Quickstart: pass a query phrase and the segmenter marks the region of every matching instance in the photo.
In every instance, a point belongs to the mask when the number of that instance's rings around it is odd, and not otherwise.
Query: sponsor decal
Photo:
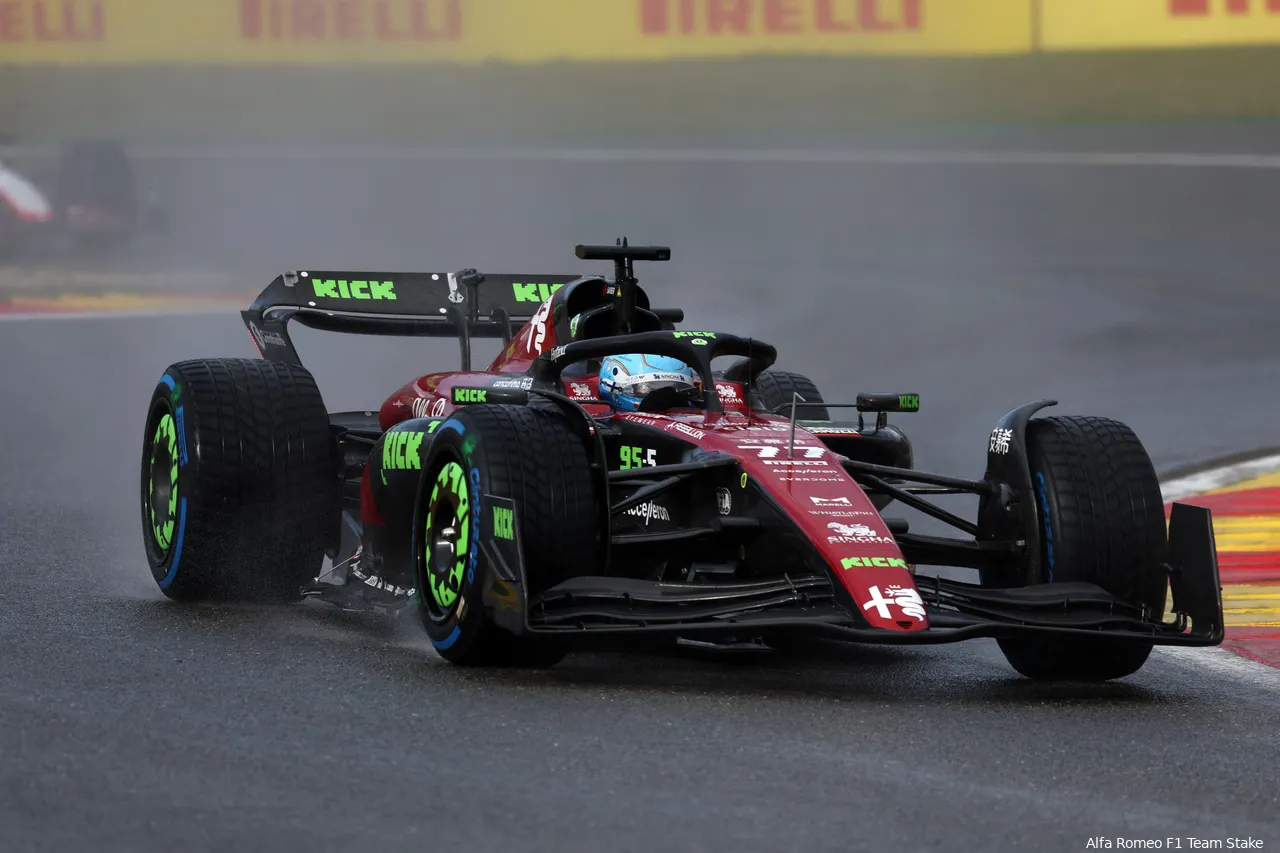
[[[781,451],[781,444],[786,443],[778,439],[775,445],[772,442],[770,446],[738,445],[738,449],[753,450],[758,453],[758,458],[769,459],[778,457]],[[825,447],[796,447],[796,451],[802,451],[802,459],[818,459],[823,458],[826,452]]]
[[[493,507],[493,515],[494,535],[498,538],[509,540],[514,539],[514,514],[512,509],[503,507]]]
[[[904,615],[921,622],[925,620],[926,610],[918,590],[894,585],[885,586],[883,594],[878,586],[869,587],[870,600],[862,606],[864,610],[875,609],[882,618],[891,618],[890,606],[897,606]]]
[[[547,302],[553,294],[563,287],[563,284],[534,283],[525,283],[513,282],[513,293],[516,302]]]
[[[584,383],[574,382],[570,384],[570,389],[572,396],[576,399],[592,399],[594,396],[589,385]]]
[[[362,300],[397,300],[393,281],[359,281],[311,279],[314,295],[319,298],[334,298]]]
[[[717,430],[721,432],[740,431],[749,430],[753,432],[769,432],[786,433],[791,431],[789,425],[764,425],[757,423],[749,424],[743,423],[741,424],[726,424],[717,426]],[[756,440],[756,436],[751,436],[742,440]]]
[[[442,417],[447,407],[447,401],[442,397],[433,400],[423,397],[418,397],[413,400],[411,406],[412,414],[413,418]]]
[[[479,552],[478,542],[480,533],[480,504],[481,484],[478,469],[473,467],[469,472],[469,479],[472,491],[476,498],[472,506],[472,517],[471,521],[472,527],[472,539],[469,549],[469,565],[467,575],[467,582],[474,584]]]
[[[176,427],[179,449],[180,465],[185,467],[189,460],[185,433],[184,412],[184,406],[178,406],[175,413]]]
[[[705,438],[705,432],[694,428],[682,422],[675,422],[668,427],[668,431],[676,431],[695,439],[701,439]]]
[[[526,349],[529,354],[537,354],[541,352],[546,339],[547,327],[547,322],[551,309],[551,301],[547,300],[531,318]]]
[[[443,42],[457,42],[463,39],[463,7],[459,0],[380,0],[376,3],[353,3],[348,0],[307,0],[300,2],[285,0],[239,0],[237,17],[239,41],[251,43],[323,45],[330,48],[348,45],[365,45],[383,52],[403,43],[415,46]]]
[[[850,557],[841,559],[841,567],[846,570],[857,567],[908,568],[905,559],[889,557]]]
[[[643,518],[646,525],[652,520],[656,519],[662,521],[670,521],[669,513],[667,509],[651,501],[649,503],[642,504],[625,511],[626,515]]]
[[[664,426],[663,422],[651,417],[641,415],[627,414],[619,417],[620,419],[632,423],[651,427],[660,428]]]
[[[732,498],[730,490],[720,486],[717,490],[717,501],[718,511],[720,515],[725,516],[730,515],[732,508]]]
[[[748,481],[748,476],[745,472],[741,474],[740,481],[740,486],[743,490],[747,487]]]
[[[712,332],[692,331],[673,331],[673,337],[677,339],[686,338],[694,338],[694,337],[715,339],[717,334]]]
[[[803,426],[806,431],[815,435],[839,435],[860,436],[861,432],[857,428],[846,427]]]
[[[999,455],[1004,455],[1008,454],[1013,434],[1013,429],[1005,429],[997,428],[992,430],[989,443],[989,453],[993,453]]]
[[[452,399],[455,404],[470,403],[487,403],[487,389],[459,387],[452,388]]]
[[[833,517],[873,516],[873,512],[861,510],[807,510],[808,514],[818,516]]]
[[[566,354],[566,347],[562,345],[556,347],[550,351],[550,358],[553,362],[562,360]]]
[[[685,0],[675,3],[664,0],[642,0],[639,6],[639,29],[646,37],[695,39],[736,37],[757,39],[796,36],[814,39],[827,34],[920,32],[925,28],[924,0],[862,0],[858,2],[837,3],[827,0],[806,4],[774,1],[757,4],[729,2],[725,0]]]
[[[767,460],[763,463],[767,466],[799,466],[822,467],[831,467],[826,461],[820,461],[789,459],[783,460]]]
[[[817,476],[811,475],[805,472],[781,471],[783,472],[776,472],[778,478],[781,482],[794,483],[844,482],[846,482],[845,478],[837,476]]]
[[[653,466],[657,465],[656,456],[656,450],[652,448],[644,449],[633,446],[624,446],[620,448],[621,470],[628,470],[645,466]]]
[[[919,395],[899,395],[899,401],[898,405],[900,410],[905,411],[917,411],[919,408]]]
[[[828,529],[835,531],[836,535],[827,537],[828,543],[851,544],[890,544],[894,542],[894,538],[881,536],[871,527],[861,524],[845,524],[837,522],[827,524]]]
[[[852,507],[850,499],[844,496],[833,498],[827,498],[815,496],[811,496],[810,499],[816,506],[839,506]]]
[[[403,431],[389,433],[384,441],[382,465],[384,470],[420,470],[420,448],[425,436],[422,432]]]
[[[493,382],[489,387],[495,389],[529,390],[532,385],[532,377],[525,376],[514,378],[499,379]]]
[[[733,385],[718,383],[715,384],[717,394],[722,400],[733,402],[741,402],[737,387]]]
[[[1218,3],[1213,0],[1168,0],[1168,14],[1175,17],[1188,16],[1206,17],[1219,12]],[[1247,0],[1225,0],[1225,14],[1238,16],[1247,15],[1253,11],[1254,4]],[[1271,0],[1267,4],[1258,3],[1260,13],[1280,14],[1280,3]]]
[[[789,444],[789,439],[773,438],[754,438],[748,438],[740,439],[748,444],[738,445],[739,449],[750,449],[760,445],[785,445]],[[800,447],[806,445],[806,441],[798,435],[795,441],[795,446]]]
[[[275,332],[265,331],[255,325],[257,324],[250,323],[249,326],[251,334],[261,350],[268,346],[287,347],[287,342],[282,334]]]

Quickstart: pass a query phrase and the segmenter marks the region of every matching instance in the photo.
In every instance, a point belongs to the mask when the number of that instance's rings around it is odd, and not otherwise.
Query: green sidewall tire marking
[[[150,501],[151,534],[162,552],[167,552],[172,542],[178,507],[179,465],[176,424],[171,414],[166,411],[159,420],[153,438],[149,467],[149,478],[155,484],[157,457],[162,448],[167,451],[170,463],[169,474],[169,498],[167,506],[162,508],[163,512],[158,514],[154,495]]]
[[[465,471],[461,465],[451,459],[441,468],[432,487],[429,503],[429,509],[425,519],[424,540],[427,549],[426,558],[430,569],[427,573],[432,597],[437,605],[447,612],[455,605],[460,594],[467,561],[470,539],[470,502]],[[442,491],[452,506],[458,523],[458,535],[454,545],[454,562],[446,579],[435,569],[432,545],[432,534],[435,517]]]

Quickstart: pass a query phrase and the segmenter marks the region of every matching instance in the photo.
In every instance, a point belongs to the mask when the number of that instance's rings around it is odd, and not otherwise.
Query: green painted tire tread
[[[1131,428],[1119,421],[1098,417],[1063,416],[1032,420],[1027,437],[1034,487],[1037,471],[1044,474],[1051,507],[1055,563],[1053,582],[1092,582],[1128,603],[1148,606],[1152,618],[1162,618],[1168,578],[1160,567],[1167,559],[1167,529],[1159,480],[1145,448]],[[1049,679],[1106,680],[1127,676],[1142,667],[1151,650],[1150,644],[1120,644],[1101,641],[1053,640],[1006,640],[999,643],[1013,667],[1030,678]],[[1042,547],[1041,577],[1024,579],[1027,584],[1048,582],[1048,564]]]

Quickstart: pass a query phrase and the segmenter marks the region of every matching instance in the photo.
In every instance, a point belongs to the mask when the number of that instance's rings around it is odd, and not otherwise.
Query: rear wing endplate
[[[302,270],[285,272],[266,287],[242,317],[262,359],[302,364],[286,327],[292,319],[310,328],[352,334],[459,338],[464,370],[470,370],[471,338],[501,338],[505,345],[553,293],[567,283],[592,276],[568,275],[481,274],[470,268],[456,273],[385,273]]]

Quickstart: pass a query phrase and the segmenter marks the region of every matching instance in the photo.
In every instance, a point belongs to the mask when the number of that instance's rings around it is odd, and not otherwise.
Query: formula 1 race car
[[[53,175],[47,176],[42,190],[34,177],[0,161],[0,254],[68,252],[77,254],[126,246],[142,230],[157,228],[160,213],[153,200],[142,197],[132,164],[121,146],[108,141],[77,141],[60,150]]]
[[[634,275],[634,261],[668,261],[670,249],[622,242],[577,248],[578,259],[613,261],[615,276],[285,272],[242,315],[260,358],[176,362],[161,375],[147,413],[140,475],[146,556],[160,589],[172,599],[277,602],[312,597],[346,608],[415,608],[438,654],[457,664],[547,666],[574,649],[683,643],[781,648],[806,635],[865,643],[926,644],[993,636],[1016,671],[1034,679],[1112,679],[1136,672],[1157,644],[1207,646],[1222,642],[1224,619],[1210,511],[1175,503],[1167,526],[1160,488],[1145,447],[1126,425],[1103,417],[1032,417],[1055,400],[1028,402],[1002,416],[989,436],[984,479],[970,480],[913,470],[912,444],[888,416],[920,409],[915,393],[862,393],[853,404],[829,404],[805,376],[772,369],[778,352],[770,344],[720,331],[678,330],[683,311],[653,309]],[[390,394],[378,411],[330,413],[285,328],[291,319],[320,330],[381,335],[457,336],[462,370],[423,375]],[[602,365],[624,352],[680,361],[697,380],[691,388],[656,384],[634,410],[609,403]],[[922,535],[886,511],[894,504],[912,508],[960,530],[962,539]],[[977,519],[962,518],[926,500],[928,494],[978,495]],[[482,371],[471,367],[471,340],[501,337],[504,351]],[[915,573],[919,565],[977,568],[973,584]],[[837,408],[857,409],[853,423],[830,419]]]

